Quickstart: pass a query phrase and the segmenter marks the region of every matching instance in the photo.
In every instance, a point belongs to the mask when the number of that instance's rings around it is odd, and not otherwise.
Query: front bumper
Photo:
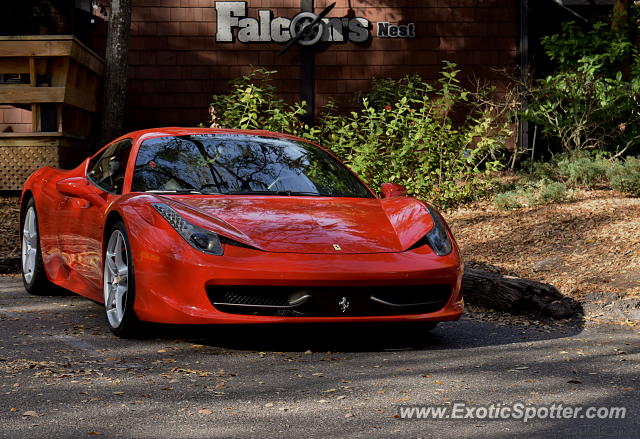
[[[155,242],[133,240],[132,245],[134,259],[136,292],[135,311],[140,320],[162,323],[193,324],[225,323],[229,324],[258,323],[435,321],[456,320],[462,314],[464,306],[460,291],[463,267],[457,248],[449,256],[436,256],[427,245],[410,251],[393,253],[357,254],[318,254],[272,253],[226,245],[224,256],[207,255],[194,249],[180,239],[155,236]],[[255,295],[265,294],[271,290],[292,291],[308,289],[314,292],[316,303],[323,303],[319,308],[298,308],[299,313],[271,312],[256,308],[244,310],[234,307],[215,305],[216,301],[211,292],[231,287],[249,291],[255,286]],[[438,286],[446,286],[450,294],[441,301],[445,305],[428,308],[410,306],[390,311],[394,304],[418,303],[407,299],[389,300],[397,293],[400,298],[403,291],[415,291],[425,286],[426,296]],[[362,305],[364,298],[370,301],[371,296],[384,301],[368,309]],[[339,303],[344,298],[350,305],[344,313]]]

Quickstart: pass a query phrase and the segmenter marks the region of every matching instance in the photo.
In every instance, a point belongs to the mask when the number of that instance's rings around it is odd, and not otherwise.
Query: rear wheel
[[[51,283],[47,278],[45,273],[40,242],[38,222],[34,198],[28,199],[23,214],[23,226],[21,232],[21,251],[22,273],[23,282],[26,290],[29,294],[36,295],[50,295],[59,293],[60,288]]]
[[[113,226],[109,234],[104,256],[103,288],[106,318],[110,329],[116,336],[127,338],[137,335],[139,328],[139,322],[133,308],[135,299],[135,283],[134,270],[130,247],[124,223],[118,221]]]

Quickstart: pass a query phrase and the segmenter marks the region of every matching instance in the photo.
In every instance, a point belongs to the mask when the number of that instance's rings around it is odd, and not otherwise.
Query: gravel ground
[[[0,286],[0,438],[75,438],[98,436],[111,438],[286,437],[484,437],[509,438],[520,435],[531,437],[636,437],[640,428],[640,347],[638,331],[614,325],[595,325],[589,322],[537,322],[474,309],[460,321],[443,324],[429,334],[400,327],[350,326],[189,327],[155,326],[140,340],[120,340],[110,334],[104,322],[102,307],[78,296],[38,297],[27,295],[17,277],[1,277]],[[511,419],[399,420],[399,406],[415,404],[451,404],[460,400],[472,404],[554,404],[627,408],[626,419],[539,419],[527,422]]]
[[[19,196],[10,196],[4,195],[0,197],[0,260],[7,258],[16,258],[20,256],[19,237]]]

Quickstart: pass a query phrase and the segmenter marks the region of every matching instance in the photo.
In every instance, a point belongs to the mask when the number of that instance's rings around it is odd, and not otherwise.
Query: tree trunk
[[[630,26],[630,14],[631,0],[615,0],[612,19],[612,30],[621,35],[629,36]],[[629,51],[622,62],[621,71],[623,80],[627,81],[630,79],[631,63],[631,54]]]
[[[630,0],[615,0],[613,9],[612,26],[612,30],[619,32],[626,32],[628,27],[629,22],[630,6]]]
[[[112,0],[108,28],[105,58],[105,75],[102,104],[102,116],[101,127],[98,140],[98,148],[121,135],[126,100],[127,82],[128,52],[128,42],[130,33],[131,17],[131,0]]]
[[[582,312],[580,304],[562,295],[556,288],[551,285],[535,281],[509,276],[505,276],[495,273],[466,268],[464,275],[462,295],[470,303],[517,314],[533,314],[556,318],[564,318],[573,316]]]

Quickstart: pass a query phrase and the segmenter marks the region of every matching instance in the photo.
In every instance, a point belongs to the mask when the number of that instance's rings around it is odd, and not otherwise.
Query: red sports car
[[[132,132],[114,141],[72,171],[46,167],[35,171],[24,185],[21,204],[22,267],[25,287],[30,294],[47,294],[57,285],[104,304],[108,325],[117,336],[135,335],[141,321],[179,324],[309,322],[424,322],[427,329],[439,321],[459,319],[464,307],[461,295],[462,261],[454,240],[441,215],[431,206],[407,196],[402,185],[383,184],[381,199],[332,154],[298,137],[269,132],[183,128],[165,128]]]

